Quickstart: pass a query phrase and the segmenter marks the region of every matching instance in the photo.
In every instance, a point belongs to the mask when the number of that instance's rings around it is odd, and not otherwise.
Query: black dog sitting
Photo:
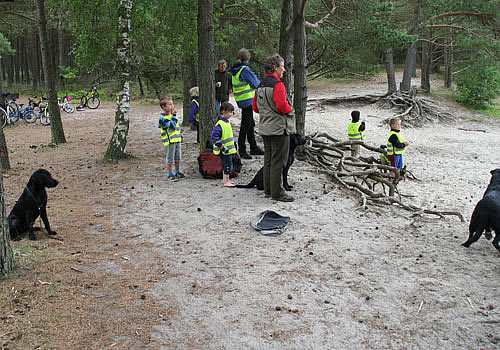
[[[292,187],[288,182],[288,172],[295,159],[294,153],[297,146],[306,144],[305,138],[299,134],[290,134],[290,145],[288,158],[286,166],[283,169],[282,176],[283,186],[286,191],[291,191]],[[246,185],[238,185],[235,187],[242,188],[250,188],[257,187],[258,190],[264,190],[263,169],[262,167],[257,173],[250,183]]]
[[[44,169],[37,169],[31,176],[21,195],[8,216],[8,220],[11,238],[14,242],[20,240],[20,234],[29,231],[29,239],[35,240],[34,228],[33,225],[36,219],[40,216],[49,235],[56,235],[55,231],[51,230],[47,216],[46,210],[47,198],[47,194],[45,188],[52,188],[58,186],[58,181],[54,179],[48,171]]]
[[[461,245],[468,247],[479,239],[484,232],[487,237],[491,235],[491,231],[495,231],[495,236],[492,243],[497,250],[500,251],[499,241],[500,239],[500,168],[491,171],[492,176],[490,182],[482,199],[477,204],[472,214],[472,215],[469,227],[469,238]]]

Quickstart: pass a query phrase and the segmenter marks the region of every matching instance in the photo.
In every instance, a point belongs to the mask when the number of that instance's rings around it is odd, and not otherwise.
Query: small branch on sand
[[[330,176],[335,181],[344,187],[356,193],[360,198],[360,209],[368,209],[367,202],[389,205],[397,204],[404,209],[411,212],[411,216],[420,216],[424,214],[436,215],[442,218],[448,215],[458,216],[462,223],[466,221],[464,215],[457,211],[440,211],[421,208],[411,204],[404,203],[401,198],[397,186],[401,179],[406,176],[406,167],[401,171],[389,165],[379,163],[375,156],[354,158],[349,156],[350,145],[357,144],[372,152],[383,153],[383,149],[368,145],[361,141],[340,141],[325,133],[317,133],[306,137],[308,141],[303,150],[304,159]],[[395,197],[396,193],[399,198]]]

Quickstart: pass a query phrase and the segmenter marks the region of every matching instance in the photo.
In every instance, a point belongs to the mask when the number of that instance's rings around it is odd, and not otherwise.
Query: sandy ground
[[[219,180],[203,180],[198,171],[195,131],[185,130],[182,167],[187,178],[174,183],[167,182],[162,148],[157,127],[158,107],[133,106],[127,150],[137,158],[113,166],[94,166],[103,154],[111,131],[113,108],[111,104],[94,111],[77,112],[65,119],[65,129],[71,130],[73,146],[78,155],[67,153],[53,168],[64,187],[50,192],[51,201],[77,185],[87,192],[81,199],[92,211],[91,222],[71,241],[91,252],[108,251],[121,258],[109,259],[90,258],[79,265],[82,270],[98,270],[111,279],[126,277],[145,297],[131,302],[129,309],[95,315],[103,324],[108,319],[122,318],[148,337],[147,342],[132,333],[123,334],[113,329],[105,334],[108,347],[127,349],[498,349],[500,345],[500,255],[484,237],[467,250],[459,244],[466,239],[468,225],[452,215],[443,219],[433,216],[411,218],[408,212],[396,206],[370,206],[369,210],[358,210],[359,198],[336,184],[307,163],[296,161],[289,173],[296,201],[292,203],[273,202],[255,189],[224,189]],[[411,143],[405,156],[409,169],[419,180],[405,180],[397,186],[407,202],[430,209],[460,211],[468,218],[489,182],[489,171],[500,166],[500,122],[486,117],[472,114],[450,103],[439,102],[440,107],[457,115],[456,121],[401,130]],[[323,131],[339,139],[345,139],[351,109],[359,109],[367,121],[367,143],[374,146],[385,143],[388,131],[382,121],[393,113],[375,106],[354,104],[339,106],[308,106],[306,134]],[[291,224],[281,236],[264,237],[249,226],[250,219],[266,208],[291,217]],[[384,91],[385,86],[374,81],[371,85],[355,84],[309,92],[310,98]],[[248,183],[263,163],[263,156],[244,161],[242,174],[234,181]],[[8,176],[5,181],[7,209],[13,203],[20,184],[12,184]],[[78,184],[71,182],[70,167],[84,172],[90,181]],[[152,317],[147,321],[126,318],[128,313],[141,311]],[[63,220],[49,210],[55,230]],[[28,143],[47,143],[47,133]],[[96,238],[103,244],[98,248],[90,249]],[[240,120],[238,113],[232,122],[236,130]],[[30,169],[26,164],[20,172],[28,174]],[[98,329],[91,337],[101,337]],[[89,147],[74,147],[78,142]],[[58,231],[62,237],[71,233]],[[98,181],[101,172],[107,176]]]

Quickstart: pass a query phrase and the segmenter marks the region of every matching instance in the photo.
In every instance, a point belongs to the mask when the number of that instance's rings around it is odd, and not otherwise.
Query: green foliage
[[[64,79],[72,79],[77,78],[78,70],[78,69],[66,66],[61,67],[63,74],[62,75]]]
[[[0,56],[5,55],[9,55],[14,53],[15,52],[11,47],[9,40],[0,32]]]
[[[488,65],[481,62],[478,62],[469,68],[460,73],[456,78],[457,86],[457,101],[467,106],[478,108],[484,108],[487,104],[491,104],[496,97],[500,95],[500,65]]]

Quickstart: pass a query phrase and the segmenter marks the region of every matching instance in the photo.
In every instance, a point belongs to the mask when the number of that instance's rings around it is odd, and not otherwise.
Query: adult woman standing
[[[255,155],[261,155],[264,153],[257,145],[254,132],[255,124],[253,117],[252,105],[255,93],[255,89],[260,86],[260,81],[250,68],[248,64],[250,57],[250,53],[247,49],[243,48],[239,50],[236,59],[236,63],[230,68],[230,72],[233,76],[232,78],[233,94],[239,108],[242,108],[242,117],[240,129],[238,137],[238,150],[241,158],[248,159],[252,158],[246,151],[245,139],[247,139],[250,145],[250,154]]]
[[[285,72],[284,60],[280,55],[276,54],[267,58],[264,65],[266,76],[261,85],[257,91],[256,97],[253,102],[253,110],[260,114],[259,134],[264,138],[264,189],[266,197],[271,197],[275,200],[287,202],[295,201],[293,197],[286,194],[282,186],[282,170],[287,162],[290,142],[289,135],[296,132],[295,123],[295,117],[292,113],[292,108],[287,99],[286,89],[284,83],[280,80]]]

